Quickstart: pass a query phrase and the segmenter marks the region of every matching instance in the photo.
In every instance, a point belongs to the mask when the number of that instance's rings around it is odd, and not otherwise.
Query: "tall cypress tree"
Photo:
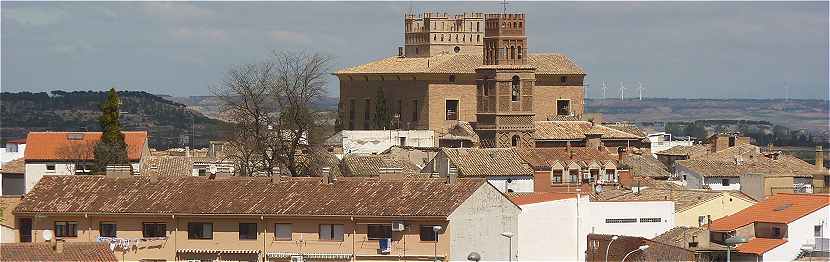
[[[392,124],[391,119],[391,113],[387,105],[384,92],[382,87],[378,87],[377,92],[376,100],[377,100],[374,120],[376,128],[385,130],[390,129]]]
[[[100,109],[103,115],[99,118],[99,123],[103,132],[100,142],[96,145],[94,154],[97,171],[104,171],[107,165],[128,165],[129,163],[127,156],[127,148],[119,121],[120,113],[119,96],[115,89],[111,88],[107,94],[107,99],[100,105]]]

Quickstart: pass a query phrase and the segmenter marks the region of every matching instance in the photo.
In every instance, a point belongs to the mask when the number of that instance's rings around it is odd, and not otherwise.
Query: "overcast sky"
[[[2,1],[2,91],[103,90],[112,87],[178,96],[210,95],[209,86],[218,83],[229,66],[265,59],[272,50],[305,50],[329,53],[336,57],[335,68],[356,65],[396,54],[396,47],[403,45],[403,14],[411,7],[418,11],[475,12],[501,12],[500,2],[314,2],[174,3],[12,2]],[[729,98],[782,98],[787,84],[793,98],[828,98],[828,1],[809,2],[510,2],[509,11],[527,13],[527,28],[530,52],[563,52],[587,71],[588,97],[601,97],[601,82],[608,81],[608,97],[617,96],[620,80],[628,87],[627,96],[634,96],[637,81],[644,83],[648,97]],[[329,95],[337,95],[338,82],[332,76]]]

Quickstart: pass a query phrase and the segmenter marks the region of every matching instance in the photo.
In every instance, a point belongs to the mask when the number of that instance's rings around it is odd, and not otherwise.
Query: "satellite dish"
[[[47,241],[51,241],[53,237],[53,233],[52,230],[44,230],[43,232],[42,230],[42,235],[43,239]]]
[[[600,193],[604,190],[603,189],[602,185],[596,185],[595,187],[595,191],[599,193]]]

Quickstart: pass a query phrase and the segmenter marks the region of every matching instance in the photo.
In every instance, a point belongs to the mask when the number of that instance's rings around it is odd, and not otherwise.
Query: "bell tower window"
[[[515,101],[513,102],[519,101],[520,95],[520,81],[518,76],[513,76],[511,86],[512,84],[511,101]]]
[[[517,147],[519,143],[519,139],[520,139],[518,135],[513,135],[515,136],[512,136],[511,140],[511,144],[513,147]]]

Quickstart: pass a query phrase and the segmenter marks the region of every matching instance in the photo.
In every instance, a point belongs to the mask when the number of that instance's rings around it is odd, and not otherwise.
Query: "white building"
[[[648,140],[650,141],[651,149],[652,154],[657,157],[656,153],[662,151],[669,149],[676,146],[691,146],[695,143],[693,142],[690,137],[681,138],[680,140],[675,140],[671,133],[663,132],[659,132],[653,133],[647,135]]]
[[[487,178],[488,182],[503,192],[534,192],[534,171],[530,165],[522,159],[516,150],[512,148],[441,148],[431,162],[421,170],[421,173],[432,173],[444,177],[474,177]]]
[[[18,139],[12,140],[7,141],[4,147],[0,148],[0,168],[4,164],[10,161],[21,158],[23,158],[26,147],[26,139]]]
[[[674,227],[674,203],[670,201],[591,201],[587,195],[579,195],[579,202],[576,193],[563,193],[543,192],[545,193],[521,194],[512,199],[523,209],[519,217],[519,234],[523,237],[519,238],[519,259],[527,261],[584,261],[585,257],[587,237],[589,233],[600,234],[637,236],[647,238],[652,238]]]
[[[355,153],[362,154],[375,154],[383,152],[393,146],[426,147],[435,147],[437,144],[434,131],[430,130],[344,130],[337,133],[325,141],[325,144],[331,146],[341,146],[343,154]]]
[[[95,145],[100,141],[102,132],[30,132],[27,137],[27,149],[25,153],[25,192],[29,192],[44,175],[62,175],[91,174],[91,165],[94,160]],[[127,156],[130,163],[130,170],[134,176],[139,173],[142,158],[149,155],[148,135],[147,131],[128,131],[123,133],[127,148]]]

